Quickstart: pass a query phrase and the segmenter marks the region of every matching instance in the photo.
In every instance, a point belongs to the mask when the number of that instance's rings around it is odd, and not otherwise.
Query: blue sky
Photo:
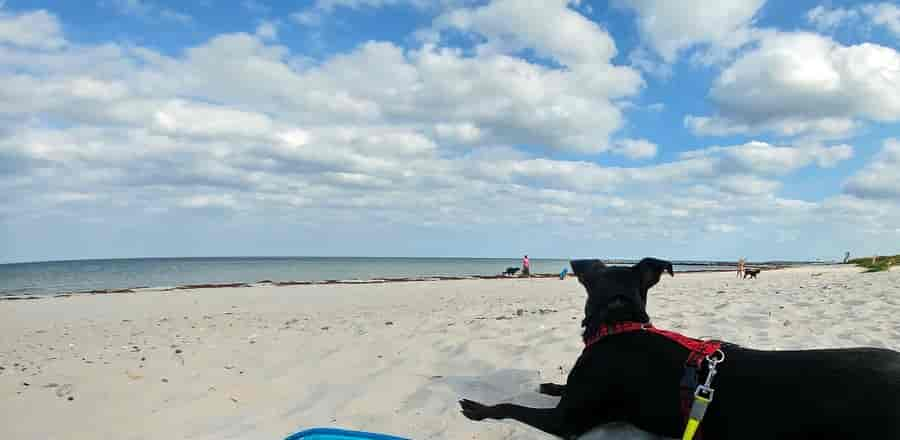
[[[806,259],[900,251],[900,3],[731,0],[719,2],[646,0],[584,1],[352,0],[196,2],[105,0],[80,3],[6,0],[0,10],[0,262],[85,258],[163,256],[290,255],[619,257]]]

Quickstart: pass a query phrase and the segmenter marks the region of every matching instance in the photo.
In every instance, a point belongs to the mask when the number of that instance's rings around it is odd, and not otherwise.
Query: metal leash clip
[[[705,382],[697,387],[694,393],[694,401],[691,407],[690,413],[685,431],[683,435],[683,440],[692,440],[699,426],[705,415],[706,411],[714,396],[714,389],[711,387],[713,379],[717,373],[716,366],[725,360],[725,354],[720,350],[706,357],[709,368]]]
[[[705,382],[701,385],[698,386],[695,392],[695,397],[701,397],[709,401],[713,400],[714,390],[711,386],[713,380],[717,372],[716,366],[725,360],[725,354],[720,350],[718,350],[706,358],[709,368]]]

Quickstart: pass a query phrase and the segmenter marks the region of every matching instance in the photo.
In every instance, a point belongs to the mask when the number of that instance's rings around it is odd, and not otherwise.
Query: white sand
[[[541,381],[562,381],[581,350],[580,325],[585,294],[576,280],[548,279],[450,281],[357,285],[266,287],[106,295],[0,302],[0,406],[0,439],[280,439],[292,432],[314,426],[336,426],[393,433],[420,439],[540,439],[549,437],[516,422],[472,422],[459,415],[456,400],[462,396],[491,402],[509,400],[551,407],[555,400],[533,392]],[[664,279],[650,294],[649,312],[656,325],[697,337],[714,337],[757,348],[786,349],[868,345],[900,349],[900,272],[862,274],[853,267],[812,267],[762,273],[757,280],[737,280],[733,273],[682,274]]]

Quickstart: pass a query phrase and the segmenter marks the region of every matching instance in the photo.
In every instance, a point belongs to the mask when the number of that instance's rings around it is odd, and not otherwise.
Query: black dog
[[[760,273],[761,269],[745,269],[744,272],[743,277],[745,280],[748,276],[753,279],[757,278],[757,275]]]
[[[508,267],[504,272],[505,275],[509,276],[516,275],[514,274],[520,270],[518,267],[517,267]]]
[[[641,323],[638,330],[608,336],[586,347],[571,370],[566,385],[543,384],[540,391],[562,397],[555,408],[531,408],[508,403],[485,405],[469,400],[460,401],[463,414],[471,420],[513,419],[562,438],[571,439],[608,422],[623,421],[656,435],[681,438],[686,424],[682,411],[681,382],[687,377],[685,363],[691,351],[660,333],[639,329],[650,322],[645,309],[647,290],[656,284],[664,271],[671,273],[671,265],[663,260],[645,259],[632,267],[607,267],[600,262],[572,262],[573,270],[588,293],[583,324],[585,343],[591,342],[594,335],[613,324]],[[700,427],[704,440],[813,439],[900,439],[900,353],[888,349],[861,348],[794,351],[759,351],[724,343],[720,348],[725,358],[712,382],[715,393]],[[699,370],[701,380],[709,370]]]

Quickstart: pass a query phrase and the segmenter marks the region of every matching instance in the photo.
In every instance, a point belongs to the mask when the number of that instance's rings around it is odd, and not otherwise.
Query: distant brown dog
[[[745,269],[744,272],[743,277],[745,280],[748,276],[751,278],[755,279],[759,273],[760,273],[761,269]]]

